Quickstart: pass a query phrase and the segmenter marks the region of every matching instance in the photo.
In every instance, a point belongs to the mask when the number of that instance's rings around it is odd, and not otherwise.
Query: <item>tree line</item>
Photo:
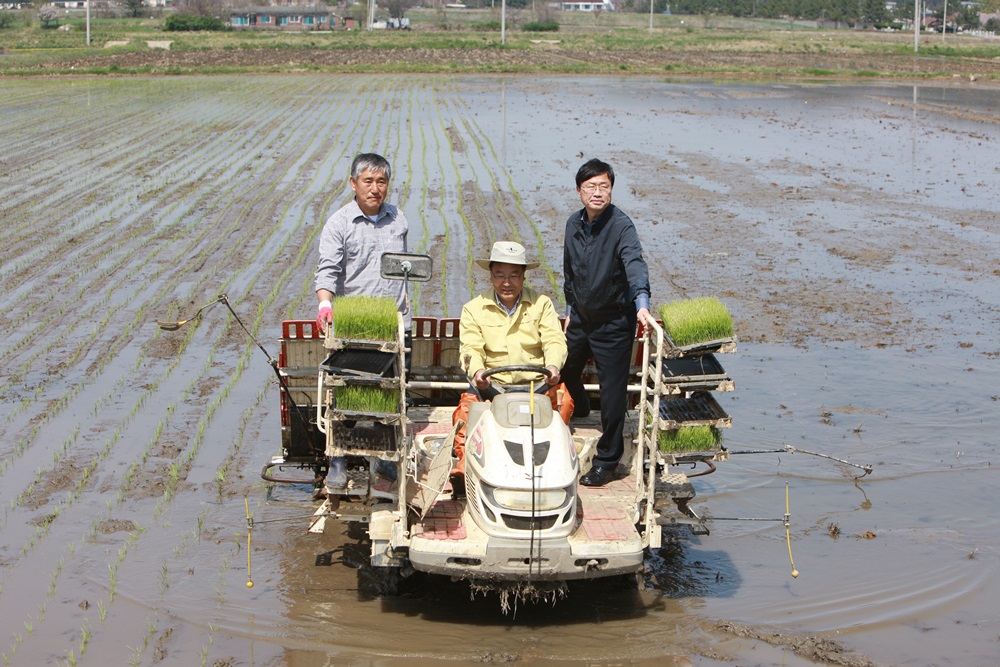
[[[901,0],[890,4],[883,0],[654,0],[653,10],[657,12],[670,11],[676,14],[705,15],[718,15],[787,20],[816,20],[844,24],[848,27],[890,27],[894,23],[911,22],[914,15],[914,0]],[[970,29],[980,27],[980,11],[999,3],[994,1],[986,2],[981,5],[965,4],[955,0],[948,4],[948,24]],[[941,22],[944,12],[944,0],[933,0],[922,4],[932,17]],[[625,11],[649,12],[649,0],[625,0],[623,7]]]

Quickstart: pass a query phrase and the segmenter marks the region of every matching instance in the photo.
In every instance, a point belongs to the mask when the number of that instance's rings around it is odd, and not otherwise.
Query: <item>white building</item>
[[[601,12],[611,12],[615,11],[615,6],[611,0],[560,0],[560,8],[564,11]]]

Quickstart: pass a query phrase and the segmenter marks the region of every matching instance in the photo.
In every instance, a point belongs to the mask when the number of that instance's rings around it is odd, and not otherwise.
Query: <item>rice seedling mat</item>
[[[357,387],[375,387],[389,390],[398,391],[401,384],[399,379],[395,377],[388,377],[361,375],[346,375],[326,374],[324,377],[324,387],[330,388]]]
[[[350,339],[367,339],[377,341],[395,341],[399,336],[398,330],[402,322],[396,302],[392,298],[360,295],[336,297],[333,302],[333,316],[332,329],[335,337]]]
[[[721,347],[721,340],[731,339],[734,335],[733,325],[731,316],[723,303],[715,297],[701,297],[676,301],[661,305],[658,310],[669,346],[676,348],[699,347],[709,343],[719,343],[708,347]]]
[[[720,430],[711,426],[686,426],[677,429],[661,430],[659,434],[658,443],[661,453],[670,456],[701,455],[702,453],[711,456],[722,449],[722,436]]]

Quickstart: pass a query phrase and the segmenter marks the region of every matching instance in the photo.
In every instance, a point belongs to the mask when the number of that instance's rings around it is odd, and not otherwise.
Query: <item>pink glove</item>
[[[318,314],[316,321],[316,325],[321,332],[325,333],[327,329],[328,324],[332,323],[333,315],[332,305],[328,302],[322,302],[319,306]]]

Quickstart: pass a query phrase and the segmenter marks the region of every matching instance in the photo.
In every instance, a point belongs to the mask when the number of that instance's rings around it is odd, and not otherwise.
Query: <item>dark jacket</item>
[[[569,217],[566,224],[564,251],[564,290],[567,304],[572,308],[572,316],[590,322],[603,322],[625,314],[635,315],[635,299],[640,293],[650,294],[648,268],[642,256],[642,249],[635,226],[629,217],[612,204],[586,230],[585,210],[581,209]]]

